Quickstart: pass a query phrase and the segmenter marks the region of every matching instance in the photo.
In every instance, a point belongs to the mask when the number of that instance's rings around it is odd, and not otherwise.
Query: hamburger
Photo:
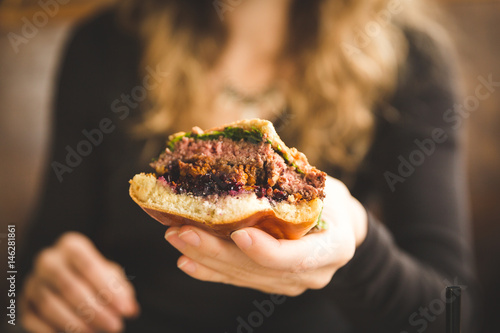
[[[159,222],[168,226],[195,225],[222,237],[229,237],[232,232],[238,229],[252,226],[260,229],[277,238],[298,239],[307,233],[321,221],[326,174],[308,163],[306,156],[294,148],[288,148],[277,134],[271,122],[259,119],[239,121],[220,127],[204,131],[195,126],[190,132],[180,132],[170,136],[165,149],[156,160],[150,164],[156,173],[141,173],[134,176],[130,182],[129,195],[142,209]]]

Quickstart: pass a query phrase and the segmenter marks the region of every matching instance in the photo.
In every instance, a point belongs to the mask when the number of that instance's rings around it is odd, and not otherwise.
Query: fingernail
[[[188,273],[192,273],[196,270],[196,266],[195,265],[190,259],[184,258],[180,260],[177,266],[178,266],[178,268]]]
[[[242,249],[249,249],[253,242],[247,231],[243,230],[238,230],[234,232],[231,235],[232,240]]]
[[[189,229],[179,234],[179,238],[180,238],[187,243],[193,246],[197,247],[200,245],[201,241],[201,240],[198,234],[191,229]]]
[[[167,239],[167,241],[169,237],[173,235],[178,233],[179,230],[177,229],[173,229],[175,230],[169,230],[165,235],[165,239]]]
[[[169,230],[165,235],[165,239],[173,246],[180,250],[181,250],[186,246],[186,242],[178,237],[175,237],[175,235],[179,236],[178,234],[179,230],[180,229],[176,228],[173,230]]]

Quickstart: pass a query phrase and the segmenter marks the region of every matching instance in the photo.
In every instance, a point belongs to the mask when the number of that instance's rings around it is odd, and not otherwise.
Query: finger
[[[230,283],[230,279],[227,275],[220,272],[216,271],[185,256],[181,256],[177,262],[177,267],[190,276],[201,281],[216,282],[228,284]]]
[[[293,289],[295,287],[301,288],[304,287],[307,289],[321,289],[327,286],[331,281],[333,276],[337,269],[331,265],[329,266],[325,266],[317,269],[304,272],[282,272],[280,285],[281,284],[284,286],[289,286],[293,290],[289,294],[294,294]]]
[[[237,275],[241,274],[246,275],[252,272],[258,274],[266,274],[270,272],[259,271],[260,267],[243,253],[231,242],[220,238],[198,228],[190,226],[184,226],[180,228],[171,227],[166,233],[166,239],[175,247],[185,255],[214,269],[232,275]]]
[[[226,262],[241,260],[244,256],[232,242],[225,240],[192,226],[184,226],[180,228],[172,227],[167,230],[165,237],[167,241],[184,254],[192,258],[199,259],[206,257]]]
[[[96,292],[101,303],[109,305],[114,308],[117,312],[125,316],[133,316],[137,314],[139,308],[135,298],[135,293],[133,287],[126,279],[125,275],[106,259],[95,247],[89,239],[79,234],[74,233],[70,233],[60,240],[59,245],[65,249],[66,257],[67,262],[93,287]]]
[[[40,318],[58,331],[85,332],[92,332],[91,328],[85,324],[83,320],[76,315],[68,306],[68,305],[55,294],[44,284],[39,282],[35,277],[27,286],[27,292],[30,296],[29,298],[33,308]]]
[[[317,276],[313,277],[297,273],[292,273],[280,272],[279,276],[273,277],[256,275],[251,279],[232,276],[223,272],[216,271],[210,267],[195,261],[185,256],[181,256],[178,261],[178,267],[187,274],[194,278],[202,281],[229,284],[234,286],[254,289],[266,293],[293,296],[297,296],[301,294],[306,290],[310,288],[315,289],[321,289],[324,285],[318,285],[323,282]],[[311,279],[315,279],[310,282],[306,281]],[[312,283],[308,287],[306,283]]]
[[[269,293],[276,293],[276,290],[281,286],[277,283],[281,282],[276,279],[270,282],[268,277],[260,276],[262,277],[257,276],[252,279],[243,279],[225,274],[225,272],[221,272],[213,269],[201,263],[197,262],[186,256],[181,256],[178,260],[177,265],[181,270],[190,276],[201,281],[228,284],[240,287],[250,288]]]
[[[226,263],[201,256],[202,261],[183,255],[178,259],[178,267],[193,278],[203,281],[217,282],[255,289],[266,292],[279,293],[294,296],[301,294],[306,288],[317,289],[321,289],[329,283],[335,270],[330,266],[317,269],[309,269],[304,272],[290,272],[277,270],[260,266],[256,269],[250,268],[249,265],[239,268],[230,263]],[[187,250],[189,246],[185,244],[183,252],[194,252]],[[248,259],[255,267],[255,263],[247,257],[248,262]],[[193,234],[189,232],[189,238]],[[200,246],[204,242],[200,242]]]
[[[57,331],[45,322],[37,315],[30,309],[26,309],[21,318],[21,325],[26,331],[36,333],[54,333]]]
[[[262,266],[274,268],[280,270],[296,272],[302,272],[315,269],[327,265],[329,265],[343,257],[345,249],[341,246],[342,240],[338,238],[344,235],[349,238],[349,233],[344,231],[341,227],[336,228],[330,227],[329,230],[316,233],[309,234],[297,240],[276,239],[260,229],[254,228],[247,228],[241,229],[232,233],[231,237],[237,246],[249,257]]]
[[[45,265],[46,269],[42,270],[38,273],[39,278],[54,289],[58,294],[62,298],[67,302],[76,313],[79,316],[90,326],[94,329],[100,331],[116,331],[123,326],[120,315],[117,314],[107,306],[100,303],[98,297],[93,289],[83,280],[76,274],[65,266],[56,264],[61,260],[57,260],[55,265],[48,263]]]

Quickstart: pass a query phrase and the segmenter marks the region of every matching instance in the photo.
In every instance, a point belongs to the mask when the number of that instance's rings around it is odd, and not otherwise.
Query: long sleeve
[[[48,159],[44,191],[40,202],[29,227],[21,258],[22,274],[29,272],[34,256],[43,248],[52,245],[57,238],[66,231],[77,231],[91,236],[102,220],[103,200],[101,186],[103,182],[100,167],[102,163],[102,143],[108,133],[102,133],[101,126],[109,108],[99,83],[103,82],[106,74],[103,53],[105,49],[102,44],[91,38],[103,28],[99,25],[79,27],[74,32],[65,50],[57,84],[57,93],[55,97],[53,119],[52,151]]]
[[[379,207],[380,222],[370,213],[368,235],[349,264],[337,272],[330,285],[334,299],[344,314],[356,328],[363,332],[445,332],[445,300],[444,293],[446,285],[462,285],[464,290],[462,310],[463,332],[469,331],[473,315],[473,300],[475,296],[474,274],[466,196],[465,175],[461,153],[460,133],[452,127],[457,123],[450,121],[456,97],[452,72],[443,58],[430,52],[438,52],[429,39],[415,34],[410,40],[410,50],[406,68],[401,74],[399,88],[391,104],[398,112],[398,117],[389,122],[382,120],[372,151],[368,156],[353,190],[354,194],[361,193],[360,200],[364,203],[375,197]]]

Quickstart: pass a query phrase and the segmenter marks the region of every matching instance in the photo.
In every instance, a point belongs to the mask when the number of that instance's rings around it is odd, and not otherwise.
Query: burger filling
[[[151,166],[155,169],[160,182],[171,188],[177,193],[191,194],[197,196],[220,195],[231,195],[236,196],[243,193],[254,193],[260,198],[265,197],[274,201],[281,201],[286,200],[290,202],[323,198],[326,174],[307,164],[300,168],[296,165],[288,162],[287,158],[281,152],[274,149],[269,141],[262,138],[262,134],[256,130],[248,131],[237,128],[233,128],[229,131],[197,135],[195,131],[173,139],[167,144],[167,148]]]

